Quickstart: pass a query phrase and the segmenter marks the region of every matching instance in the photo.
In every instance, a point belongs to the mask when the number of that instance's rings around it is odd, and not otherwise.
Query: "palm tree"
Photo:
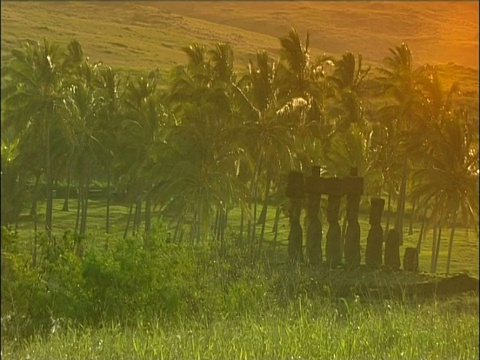
[[[259,245],[263,242],[268,204],[272,185],[278,182],[281,172],[285,170],[288,160],[288,154],[292,146],[290,139],[293,123],[286,117],[285,113],[279,112],[277,98],[278,90],[275,82],[276,72],[278,67],[276,63],[271,62],[266,52],[258,52],[255,64],[250,60],[247,74],[239,81],[238,90],[234,94],[238,104],[241,118],[245,120],[239,125],[234,127],[233,131],[239,135],[240,141],[248,152],[253,160],[254,167],[251,173],[250,189],[253,202],[253,218],[249,223],[253,225],[249,231],[252,246],[256,236],[255,227],[258,223],[262,224]],[[258,220],[256,212],[256,202],[259,186],[263,181],[264,187],[262,198],[263,202],[263,207]]]
[[[219,80],[223,82],[227,85],[234,83],[236,77],[234,69],[234,53],[232,48],[229,44],[221,43],[217,43],[213,49],[208,52],[210,56],[211,67],[213,78]]]
[[[438,153],[431,159],[432,164],[429,168],[417,170],[414,175],[422,182],[416,188],[413,195],[421,199],[422,203],[426,203],[437,196],[431,219],[439,223],[448,219],[452,229],[450,239],[447,266],[447,274],[450,269],[451,254],[455,230],[459,213],[474,224],[478,217],[476,204],[478,200],[478,180],[477,175],[469,172],[468,167],[472,164],[468,163],[470,156],[465,156],[472,149],[468,149],[470,136],[463,131],[462,127],[455,120],[446,126],[451,134],[443,134],[443,149],[437,149]],[[435,257],[440,249],[437,248]],[[457,145],[457,149],[451,148]]]
[[[399,153],[396,149],[398,134],[392,122],[383,121],[382,123],[377,122],[372,125],[372,130],[369,136],[369,141],[371,157],[372,161],[370,165],[372,177],[366,184],[371,185],[374,181],[372,178],[377,174],[379,185],[376,195],[382,196],[385,189],[388,195],[386,217],[386,222],[384,234],[386,237],[390,228],[390,219],[392,200],[393,194],[397,195],[394,190],[398,187],[398,179],[400,175],[399,169],[401,169],[403,164]]]
[[[461,118],[461,113],[456,113],[453,117],[435,126],[437,130],[429,141],[428,152],[425,156],[428,162],[425,167],[416,171],[414,175],[418,183],[411,195],[420,200],[420,204],[425,206],[431,201],[434,205],[431,216],[431,222],[441,223],[446,222],[450,224],[451,230],[446,272],[449,274],[454,235],[459,215],[475,227],[478,232],[476,225],[478,218],[478,175],[474,171],[478,157],[478,153],[474,145],[478,140],[466,128],[465,123]],[[438,259],[438,245],[434,256]]]
[[[69,88],[69,96],[66,102],[66,108],[69,114],[68,119],[65,123],[66,127],[65,131],[68,135],[72,145],[70,163],[79,171],[78,175],[79,179],[79,206],[77,214],[78,220],[81,211],[80,228],[80,234],[85,233],[87,224],[88,199],[90,182],[94,163],[99,153],[100,144],[97,137],[98,129],[98,114],[100,106],[99,99],[96,94],[95,79],[98,75],[98,65],[91,65],[86,58],[84,61],[78,64],[77,72],[76,76],[72,79],[72,84]]]
[[[360,124],[364,119],[364,108],[360,94],[364,80],[370,71],[370,67],[362,68],[362,56],[358,55],[357,61],[352,53],[346,52],[340,60],[334,62],[335,67],[332,75],[328,76],[327,79],[332,86],[335,100],[328,111],[329,118],[335,119],[336,128],[340,130],[346,130],[351,123]]]
[[[158,144],[163,154],[162,161],[155,166],[156,172],[162,178],[162,182],[158,187],[158,194],[171,194],[168,200],[168,208],[177,212],[178,228],[188,214],[192,217],[192,239],[207,238],[209,225],[215,209],[224,214],[233,204],[242,201],[242,197],[238,191],[242,186],[238,180],[241,157],[245,152],[236,139],[232,126],[239,117],[235,112],[237,107],[245,107],[248,102],[242,91],[235,82],[236,75],[233,69],[233,52],[227,44],[219,44],[207,52],[203,46],[193,45],[185,49],[188,59],[188,65],[174,68],[168,101],[175,119],[174,125],[170,128],[164,144]]]
[[[309,33],[307,33],[304,45],[300,39],[296,29],[292,28],[287,36],[280,38],[281,48],[280,53],[281,59],[278,70],[277,79],[280,90],[279,96],[283,99],[290,99],[300,97],[307,100],[310,94],[315,93],[317,89],[313,80],[316,74],[313,67],[313,62],[310,57],[309,40]]]
[[[67,95],[73,88],[69,86],[75,86],[83,82],[91,82],[91,79],[85,79],[86,72],[84,67],[85,62],[89,60],[85,58],[82,47],[78,41],[74,40],[67,45],[67,51],[66,56],[62,64],[64,74],[67,81]],[[67,189],[62,210],[67,212],[69,209],[69,201],[71,181],[72,172],[74,171],[75,161],[73,161],[75,156],[75,146],[70,146],[68,153],[64,160],[67,167]],[[67,136],[70,131],[73,129],[67,129]],[[74,140],[70,137],[70,145]]]
[[[332,74],[326,77],[334,96],[329,101],[326,111],[326,117],[335,123],[329,137],[326,142],[326,159],[328,163],[327,170],[330,174],[340,176],[348,176],[351,167],[356,167],[362,175],[366,175],[366,171],[369,166],[368,153],[371,130],[367,125],[363,102],[360,94],[362,89],[364,79],[370,71],[370,67],[363,69],[362,64],[362,56],[358,54],[358,61],[352,53],[346,52],[340,60],[334,61],[334,69]]]
[[[106,197],[107,195],[106,212],[106,232],[110,233],[110,206],[112,198],[111,182],[114,177],[114,164],[119,152],[118,135],[121,116],[121,102],[120,88],[121,82],[119,78],[118,73],[111,68],[107,67],[100,70],[96,85],[98,89],[97,95],[101,104],[97,120],[99,131],[98,137],[102,145],[102,152],[99,159],[106,171],[107,180]]]
[[[155,189],[154,196],[167,200],[165,195],[168,194],[168,201],[165,210],[173,214],[175,218],[181,222],[190,214],[192,223],[191,240],[198,240],[207,238],[215,208],[225,212],[241,198],[242,184],[237,181],[235,175],[235,161],[239,156],[240,149],[235,144],[222,141],[223,133],[215,136],[207,131],[187,125],[172,128],[165,143],[158,143],[157,150],[162,152],[162,158],[154,168],[153,176],[157,177],[161,180]]]
[[[152,151],[156,143],[165,141],[164,129],[167,118],[164,107],[160,102],[157,87],[157,72],[152,72],[146,77],[142,77],[128,81],[126,85],[125,94],[123,98],[123,113],[119,138],[119,146],[121,150],[118,157],[122,160],[119,170],[123,175],[123,185],[127,188],[129,199],[136,205],[133,233],[139,232],[141,207],[144,197],[146,200],[146,232],[150,232],[151,224],[151,196],[150,192],[155,182],[147,173],[159,156]]]
[[[412,136],[412,154],[420,154],[423,166],[414,173],[417,182],[413,194],[417,199],[421,199],[424,205],[431,201],[433,205],[431,218],[438,223],[449,222],[451,226],[451,230],[447,265],[447,273],[449,272],[454,235],[459,213],[472,224],[476,227],[478,203],[478,176],[475,172],[477,167],[478,153],[478,132],[470,130],[468,126],[470,122],[467,112],[463,109],[455,109],[455,94],[459,92],[458,84],[453,83],[448,92],[443,91],[438,74],[433,67],[426,67],[422,70],[420,81],[425,99],[422,109],[423,113],[422,136]],[[437,264],[439,246],[436,246],[435,259],[432,263]]]
[[[403,162],[400,181],[395,228],[400,237],[400,243],[403,243],[403,222],[406,198],[406,193],[408,177],[410,166],[409,156],[405,149],[405,140],[409,138],[408,133],[416,123],[419,123],[419,114],[417,113],[421,97],[416,82],[416,80],[419,70],[413,70],[413,59],[412,54],[407,44],[403,43],[401,45],[390,49],[391,55],[385,59],[386,68],[379,69],[384,76],[382,79],[386,88],[387,94],[390,95],[393,101],[382,108],[379,114],[382,119],[391,122],[399,135],[397,139],[395,148],[400,152]]]
[[[64,77],[61,64],[63,56],[59,46],[44,39],[42,44],[29,40],[20,47],[12,51],[12,57],[7,65],[3,68],[2,75],[6,85],[2,91],[6,92],[4,101],[5,111],[14,113],[14,116],[7,116],[5,125],[8,129],[11,125],[20,133],[32,132],[41,136],[44,155],[43,163],[45,167],[46,187],[46,204],[45,231],[50,235],[52,227],[52,216],[53,200],[52,193],[53,181],[51,144],[52,132],[61,120],[59,113],[64,99],[63,88]]]
[[[332,95],[330,76],[333,63],[332,58],[325,56],[321,56],[313,60],[310,53],[309,44],[309,34],[307,33],[304,45],[300,40],[295,28],[291,30],[287,36],[280,38],[281,48],[280,54],[281,56],[275,78],[278,89],[278,96],[279,112],[287,112],[296,116],[296,119],[292,134],[292,140],[295,144],[295,152],[300,162],[300,167],[309,168],[322,159],[317,159],[312,163],[313,150],[316,154],[325,152],[329,139],[335,128],[330,124],[326,109],[328,98]],[[306,148],[304,144],[312,144]]]
[[[20,170],[20,162],[18,161],[19,151],[19,138],[10,138],[3,134],[7,132],[2,130],[1,149],[1,202],[2,206],[1,221],[1,226],[7,226],[13,223],[17,223],[20,214],[23,209],[25,199],[22,198],[21,193],[21,187],[18,181]]]

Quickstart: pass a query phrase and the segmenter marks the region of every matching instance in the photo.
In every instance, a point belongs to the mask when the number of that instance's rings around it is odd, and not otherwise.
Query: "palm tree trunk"
[[[403,243],[403,231],[404,217],[406,198],[406,189],[408,174],[408,163],[406,157],[404,164],[401,182],[400,186],[400,190],[399,197],[397,205],[396,219],[394,228],[397,232],[399,236],[399,241],[401,246]]]
[[[190,230],[190,240],[193,245],[195,239],[196,233],[196,226],[198,214],[197,213],[196,206],[195,208],[192,219]]]
[[[252,231],[251,226],[251,222],[252,204],[250,199],[248,206],[248,211],[247,230],[247,246],[250,245],[251,255],[253,255],[252,241],[251,240],[252,236],[251,231]]]
[[[150,196],[147,195],[145,206],[145,230],[147,237],[150,232],[151,230],[151,210],[152,204]]]
[[[269,195],[271,184],[271,173],[270,169],[267,168],[266,173],[266,178],[265,191],[262,205],[262,209],[258,218],[257,224],[265,224],[267,216],[268,204]]]
[[[219,219],[219,231],[220,249],[220,253],[223,257],[224,256],[226,251],[224,233],[225,224],[226,220],[226,211],[223,209],[220,210]]]
[[[275,218],[274,227],[273,226],[274,234],[273,242],[274,250],[274,254],[276,251],[278,234],[278,228],[279,220],[280,216],[281,208],[282,207],[278,206],[277,207]]]
[[[180,231],[180,227],[183,226],[184,216],[182,216],[177,220],[177,224],[176,224],[174,233],[173,242],[177,242],[177,239]]]
[[[87,220],[88,199],[88,196],[89,188],[87,184],[86,186],[82,201],[81,221],[80,224],[80,234],[84,234],[86,232]]]
[[[135,208],[134,223],[132,231],[132,235],[134,236],[137,235],[140,228],[141,220],[141,215],[142,201],[140,197],[138,197],[136,203]]]
[[[262,212],[260,216],[260,220],[262,221],[262,225],[260,237],[260,248],[262,248],[263,243],[267,216],[268,206],[269,196],[271,184],[271,178],[270,171],[267,170],[267,176],[265,194]]]
[[[384,234],[384,238],[386,239],[389,229],[390,224],[391,206],[391,200],[392,196],[391,195],[391,191],[389,191],[388,194],[388,201],[386,219],[386,225]]]
[[[441,239],[442,227],[443,226],[439,225],[438,230],[438,236],[436,245],[436,249],[434,267],[434,272],[438,271],[437,270],[438,261],[440,250]]]
[[[170,237],[171,241],[175,243],[177,240],[178,235],[179,231],[179,226],[181,219],[177,219],[176,224],[175,222],[173,233],[173,237]],[[169,223],[169,224],[173,224],[173,221]]]
[[[244,208],[242,205],[241,207],[240,222],[239,239],[239,244],[243,244],[243,240],[244,224],[244,212],[245,214]]]
[[[343,260],[344,253],[345,241],[346,230],[347,224],[347,219],[346,215],[344,215],[342,225],[340,243],[340,255]]]
[[[433,227],[432,243],[431,260],[430,272],[433,273],[435,272],[435,266],[436,248],[437,234],[437,230],[438,228],[436,224]]]
[[[427,207],[425,207],[424,214],[423,213],[422,223],[418,240],[416,248],[417,248],[418,255],[419,253],[420,255],[422,240],[424,239],[426,231],[426,219]]]
[[[106,233],[108,234],[110,231],[110,209],[111,193],[111,189],[110,172],[110,168],[111,167],[107,166],[107,179],[106,198]]]
[[[132,202],[129,209],[129,213],[128,215],[126,227],[123,235],[123,239],[125,239],[128,233],[129,225],[130,225],[131,217],[133,210],[133,205],[134,203]]]
[[[83,204],[82,206],[83,200],[83,196],[84,192],[83,187],[84,180],[83,182],[83,177],[81,174],[80,179],[80,180],[77,191],[77,207],[76,218],[75,229],[75,233],[77,233],[79,228],[80,216],[81,209],[83,209]]]
[[[253,207],[253,211],[252,230],[252,237],[251,242],[252,240],[252,246],[256,245],[255,244],[256,236],[256,231],[257,213],[257,204],[256,197],[257,193],[256,188],[255,186],[254,202]]]
[[[450,273],[451,255],[452,255],[453,241],[456,228],[457,219],[458,213],[458,211],[455,211],[452,228],[451,231],[449,242],[448,254],[447,261],[446,273],[447,275]]]
[[[182,243],[184,234],[185,233],[184,226],[183,227],[185,220],[186,219],[182,218],[181,227],[179,229],[179,237],[178,242],[179,244]]]
[[[220,211],[218,207],[216,210],[214,226],[214,236],[216,240],[219,239],[220,233],[219,221]]]
[[[33,199],[31,208],[30,213],[32,216],[37,214],[37,205],[39,189],[39,184],[40,176],[39,174],[35,174],[35,181],[33,193]]]
[[[64,202],[62,209],[62,211],[68,212],[69,210],[69,201],[70,187],[71,175],[71,171],[69,168],[67,178],[67,187]]]
[[[272,229],[272,231],[273,233],[277,232],[278,228],[279,221],[281,208],[280,206],[277,206],[275,215],[274,222]]]
[[[415,213],[416,203],[416,201],[414,201],[412,207],[410,218],[409,227],[409,235],[412,235],[413,233],[413,221]]]
[[[228,222],[228,213],[229,213],[228,209],[225,209],[224,214],[222,228],[222,241],[225,241],[225,229],[227,228]]]
[[[33,248],[32,261],[33,267],[36,267],[37,261],[37,244],[38,240],[37,229],[37,225],[38,221],[37,216],[37,207],[36,198],[34,201],[35,206],[33,210],[34,224],[34,241]]]
[[[89,169],[88,162],[85,167],[86,179],[85,183],[84,184],[84,192],[83,201],[82,205],[83,205],[81,222],[80,229],[80,234],[84,234],[86,232],[87,222],[88,201],[89,197],[89,189],[90,183],[89,185],[90,180],[89,173]]]
[[[48,236],[52,235],[51,234],[52,226],[53,202],[52,185],[53,185],[51,160],[50,149],[50,126],[46,122],[46,109],[45,107],[44,119],[46,127],[46,208],[45,229]]]
[[[267,210],[268,205],[265,204],[265,202],[262,202],[262,208],[258,217],[257,224],[257,225],[264,224],[266,220]]]
[[[133,216],[132,237],[133,236],[137,235],[136,234],[137,219],[138,213],[138,201],[135,201],[135,210]]]
[[[204,217],[203,206],[200,206],[199,212],[198,215],[198,219],[196,228],[196,232],[195,236],[197,244],[202,240],[207,233],[204,232],[205,229],[203,225],[204,225]],[[207,229],[209,228],[208,226]]]
[[[71,181],[71,176],[73,164],[73,151],[71,156],[70,154],[69,161],[68,171],[67,178],[67,187],[64,202],[62,209],[62,211],[64,211],[68,212],[69,210],[69,200]]]
[[[256,233],[256,222],[257,200],[257,190],[259,174],[262,160],[262,153],[260,150],[257,160],[255,164],[255,169],[253,175],[251,187],[251,192],[253,204],[253,220],[248,222],[249,226],[249,236],[251,251],[251,255],[254,256],[254,249]]]

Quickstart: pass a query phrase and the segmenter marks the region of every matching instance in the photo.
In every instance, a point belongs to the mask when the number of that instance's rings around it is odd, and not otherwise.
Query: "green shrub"
[[[81,323],[88,319],[92,311],[85,289],[85,284],[82,274],[82,261],[74,252],[72,248],[64,247],[65,242],[58,245],[43,235],[40,240],[42,250],[38,267],[33,266],[31,257],[27,254],[9,250],[11,246],[2,247],[2,329],[5,336],[22,337],[31,335],[37,331],[43,332],[50,331],[54,323],[65,320]],[[12,241],[6,236],[4,240]]]

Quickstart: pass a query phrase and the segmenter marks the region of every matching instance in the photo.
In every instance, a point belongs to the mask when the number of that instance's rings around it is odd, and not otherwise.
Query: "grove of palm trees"
[[[433,65],[414,66],[414,58],[406,42],[387,50],[381,67],[366,66],[361,54],[313,57],[309,49],[310,37],[292,30],[280,38],[278,58],[259,50],[243,72],[236,70],[234,46],[222,42],[210,47],[197,44],[184,48],[186,63],[173,67],[167,75],[156,70],[135,76],[115,69],[103,62],[92,62],[76,39],[63,47],[51,39],[26,41],[2,60],[1,155],[2,295],[2,347],[9,358],[49,358],[67,354],[88,358],[289,358],[291,353],[303,358],[363,358],[373,354],[389,358],[429,358],[433,356],[467,358],[477,351],[478,315],[472,317],[472,298],[455,299],[464,305],[455,318],[468,324],[461,333],[450,330],[445,317],[435,318],[440,341],[428,337],[430,322],[423,328],[413,321],[418,311],[430,312],[432,304],[426,300],[365,292],[362,283],[402,284],[419,281],[416,273],[365,267],[364,252],[372,197],[384,199],[385,207],[381,223],[385,236],[394,228],[402,245],[416,248],[421,258],[420,274],[452,274],[468,268],[477,277],[479,272],[456,249],[478,254],[478,241],[464,243],[464,234],[478,240],[478,105],[466,102],[461,82],[447,83]],[[303,255],[298,263],[287,260],[289,218],[294,207],[286,194],[288,175],[292,170],[310,176],[313,167],[319,167],[321,178],[346,178],[354,167],[363,179],[363,193],[358,201],[362,256],[358,270],[325,266],[325,250],[319,262]],[[320,330],[305,319],[324,319],[331,337],[322,354],[315,344],[321,339],[299,338],[300,347],[293,340],[304,325],[314,334]],[[322,234],[321,246],[325,249],[327,230],[327,197],[320,198],[318,217],[306,219],[308,201],[299,201],[300,225],[315,221]],[[424,347],[400,335],[384,346],[374,346],[375,328],[387,336],[395,323],[401,334],[415,328]],[[140,347],[126,345],[136,338],[114,338],[126,326],[151,331],[151,325],[164,332],[149,339],[139,337]],[[84,330],[98,331],[106,345],[82,349]],[[341,200],[339,220],[343,245],[347,228],[347,198]],[[362,327],[370,323],[362,341],[351,343],[350,326]],[[213,351],[211,331],[225,334],[225,342]],[[275,347],[274,337],[289,339],[284,347]],[[392,315],[382,315],[389,304],[398,312]],[[336,292],[336,282],[349,289],[347,293]],[[445,301],[445,314],[458,308]],[[265,320],[274,313],[286,314],[275,320]],[[255,342],[242,339],[250,330]],[[287,332],[276,333],[275,321]],[[74,341],[70,350],[58,344]],[[228,331],[231,326],[239,328],[237,335]]]

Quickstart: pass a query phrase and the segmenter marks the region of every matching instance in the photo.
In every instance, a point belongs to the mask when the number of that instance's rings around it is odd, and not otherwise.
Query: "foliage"
[[[257,305],[263,297],[267,307],[269,280],[261,272],[238,261],[240,254],[230,254],[228,259],[218,257],[218,249],[205,247],[192,248],[165,242],[164,237],[152,236],[147,248],[137,238],[117,239],[111,248],[88,247],[84,250],[85,243],[92,243],[85,237],[66,232],[61,240],[56,243],[46,236],[41,237],[41,259],[37,267],[33,266],[29,256],[19,251],[16,245],[16,235],[4,228],[2,235],[2,315],[3,336],[10,338],[24,338],[39,333],[51,332],[56,323],[94,326],[107,322],[130,323],[133,319],[145,322],[158,318],[195,317],[217,318],[219,313],[246,314]]]
[[[432,299],[398,298],[388,301],[389,294],[371,294],[362,292],[358,284],[385,285],[410,283],[415,280],[400,274],[383,274],[380,270],[354,273],[313,268],[305,264],[286,264],[273,261],[268,251],[263,252],[257,262],[253,262],[246,247],[232,247],[222,250],[219,244],[205,243],[194,246],[169,242],[164,224],[157,222],[153,227],[148,246],[138,237],[110,237],[107,247],[99,237],[80,236],[68,231],[59,239],[40,236],[40,259],[36,267],[32,266],[31,259],[14,232],[2,228],[2,355],[14,358],[35,351],[35,358],[45,358],[43,346],[50,345],[50,356],[87,356],[93,358],[112,358],[116,356],[147,358],[154,355],[166,358],[189,357],[197,353],[203,357],[225,354],[283,357],[289,354],[301,356],[328,357],[332,354],[360,354],[367,356],[378,354],[396,356],[402,352],[415,357],[433,353],[443,356],[469,354],[476,351],[478,330],[474,300],[460,299],[458,303]],[[461,320],[460,332],[451,333],[452,318]],[[448,346],[439,346],[436,340],[445,338],[453,342]],[[382,347],[374,347],[377,338],[383,339]],[[298,333],[311,334],[307,339]],[[323,342],[322,351],[318,347],[318,342]],[[409,336],[411,331],[416,331],[416,336]],[[284,345],[278,347],[279,338]]]

